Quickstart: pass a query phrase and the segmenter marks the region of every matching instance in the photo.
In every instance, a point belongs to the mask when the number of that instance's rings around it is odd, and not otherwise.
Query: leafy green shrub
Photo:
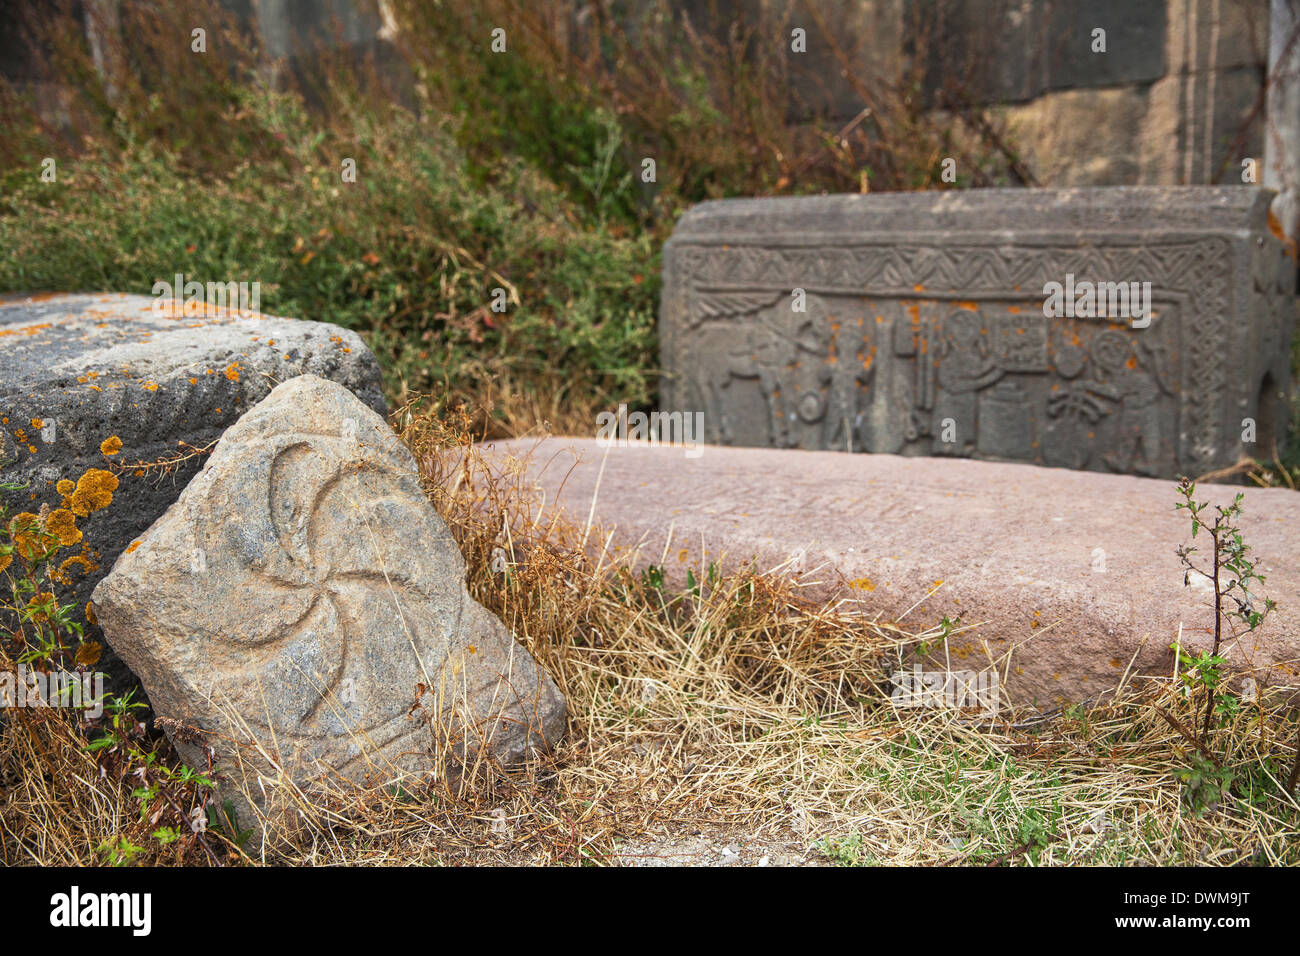
[[[502,160],[492,186],[478,188],[445,128],[393,108],[387,116],[358,119],[351,143],[312,134],[310,122],[290,99],[267,96],[248,105],[265,112],[267,129],[287,144],[296,175],[244,163],[213,179],[189,175],[173,154],[141,145],[115,158],[104,149],[61,166],[57,184],[42,183],[34,171],[0,201],[0,291],[103,289],[149,293],[154,282],[180,272],[201,280],[261,282],[263,311],[336,323],[362,332],[383,363],[391,398],[450,385],[451,393],[481,401],[495,390],[514,388],[548,397],[550,414],[591,420],[589,409],[620,401],[651,402],[658,249],[648,234],[618,236],[608,227],[574,222],[562,192],[519,161]],[[342,181],[342,159],[356,160],[357,183]],[[503,289],[507,311],[492,312],[494,289]]]

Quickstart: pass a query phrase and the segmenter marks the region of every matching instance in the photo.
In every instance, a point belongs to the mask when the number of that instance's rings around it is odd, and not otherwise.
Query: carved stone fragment
[[[552,680],[494,616],[468,596],[463,559],[451,534],[422,491],[412,455],[378,416],[342,387],[307,374],[280,385],[227,431],[209,460],[176,502],[121,558],[93,594],[108,638],[144,684],[156,712],[198,732],[172,734],[178,749],[192,766],[205,769],[210,751],[229,792],[258,799],[257,779],[283,767],[296,782],[327,772],[379,784],[405,773],[457,768],[483,752],[508,763],[555,742],[565,726],[565,701]]]

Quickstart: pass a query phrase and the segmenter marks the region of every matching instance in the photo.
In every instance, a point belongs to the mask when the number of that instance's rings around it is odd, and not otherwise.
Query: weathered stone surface
[[[702,204],[685,214],[665,249],[660,331],[664,410],[703,411],[709,440],[727,444],[983,458],[1159,476],[1198,475],[1236,462],[1243,453],[1266,457],[1285,440],[1290,384],[1288,350],[1295,313],[1292,265],[1266,223],[1269,193],[1244,186],[972,191],[720,201]],[[1046,317],[1047,283],[1149,283],[1150,315],[1119,318],[1109,301],[1106,317]],[[1243,422],[1255,420],[1253,444]],[[795,289],[807,295],[801,313]]]
[[[636,445],[604,449],[591,440],[556,438],[495,443],[484,448],[489,461],[526,458],[525,484],[548,519],[559,511],[582,528],[595,501],[592,548],[613,533],[612,560],[661,565],[673,587],[684,587],[687,568],[703,581],[710,561],[730,570],[755,558],[759,570],[802,576],[809,599],[844,599],[846,607],[920,633],[947,616],[978,627],[956,633],[948,641],[948,663],[955,670],[979,670],[1000,659],[1003,686],[1011,701],[1045,707],[1094,697],[1114,687],[1131,662],[1135,674],[1172,674],[1170,644],[1179,638],[1195,652],[1211,647],[1213,618],[1200,582],[1185,588],[1175,548],[1191,542],[1186,512],[1175,511],[1175,484],[1162,480],[966,460],[709,447],[692,459],[679,447]],[[1288,489],[1246,489],[1208,484],[1198,486],[1196,498],[1226,505],[1240,489],[1245,496],[1242,530],[1277,609],[1254,634],[1228,646],[1227,659],[1240,674],[1252,673],[1260,686],[1300,688],[1300,495]]]
[[[112,505],[81,522],[86,539],[97,551],[100,571],[80,580],[68,596],[81,605],[118,555],[165,511],[202,463],[197,455],[168,468],[121,468],[122,464],[173,459],[187,452],[177,442],[204,449],[277,383],[308,372],[341,383],[378,411],[386,410],[376,360],[355,333],[324,323],[250,314],[155,314],[151,297],[106,294],[21,297],[0,300],[0,480],[25,483],[27,490],[6,500],[12,510],[35,510],[43,501],[58,506],[55,485],[60,478],[75,479],[89,467],[121,469],[120,486]],[[102,662],[113,688],[122,689],[130,677],[111,653]],[[122,451],[111,458],[101,454],[101,443],[114,434],[122,440]]]
[[[143,683],[158,714],[202,730],[213,749],[229,795],[258,792],[253,773],[266,772],[265,762],[242,740],[246,732],[300,780],[328,770],[379,784],[401,772],[424,772],[485,747],[506,763],[557,740],[564,727],[566,705],[554,683],[493,615],[467,595],[464,561],[451,534],[422,491],[412,455],[380,418],[343,387],[307,374],[284,383],[228,430],[211,457],[173,506],[124,554],[93,594],[106,634]],[[207,766],[202,746],[181,733],[172,738],[192,766]]]
[[[1140,182],[1140,161],[1143,150],[1142,129],[1151,105],[1147,89],[1123,86],[1098,89],[1074,89],[1047,92],[1026,103],[1009,106],[1005,111],[1008,135],[1015,143],[1025,143],[1020,156],[1040,181],[1059,186],[1086,186],[1095,184]],[[1105,116],[1109,122],[1097,123],[1098,116]],[[1144,144],[1155,153],[1155,143]]]
[[[1049,91],[1081,87],[1110,87],[1150,83],[1166,73],[1166,0],[1098,0],[1085,4],[1064,0],[964,0],[957,2],[908,6],[911,40],[926,57],[925,93],[932,102],[957,82],[959,91],[980,103],[1027,101]],[[1105,53],[1093,52],[1094,29],[1105,29]],[[937,31],[938,36],[925,36],[925,31]]]

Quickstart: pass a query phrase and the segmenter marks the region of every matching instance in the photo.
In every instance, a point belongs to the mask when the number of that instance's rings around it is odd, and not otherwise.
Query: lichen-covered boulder
[[[143,682],[156,712],[199,732],[174,732],[173,739],[186,761],[203,768],[212,753],[228,795],[258,797],[256,778],[284,768],[297,781],[330,771],[375,784],[410,772],[456,770],[468,757],[487,752],[507,764],[554,742],[563,730],[567,705],[555,684],[497,618],[468,596],[464,561],[453,538],[420,487],[415,461],[381,418],[344,388],[312,375],[285,382],[227,431],[200,473],[162,517],[124,553],[93,595],[108,638]]]

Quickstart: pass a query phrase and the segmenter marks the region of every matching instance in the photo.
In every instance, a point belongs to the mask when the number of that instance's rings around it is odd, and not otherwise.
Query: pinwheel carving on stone
[[[565,703],[554,683],[494,616],[473,600],[465,589],[465,566],[455,542],[420,487],[413,458],[380,418],[341,386],[307,375],[280,385],[227,432],[202,472],[98,587],[94,597],[108,638],[141,679],[157,712],[226,739],[250,733],[287,763],[373,777],[377,766],[407,770],[431,767],[442,750],[487,748],[506,763],[554,742],[564,727]],[[190,743],[176,739],[183,756]]]

